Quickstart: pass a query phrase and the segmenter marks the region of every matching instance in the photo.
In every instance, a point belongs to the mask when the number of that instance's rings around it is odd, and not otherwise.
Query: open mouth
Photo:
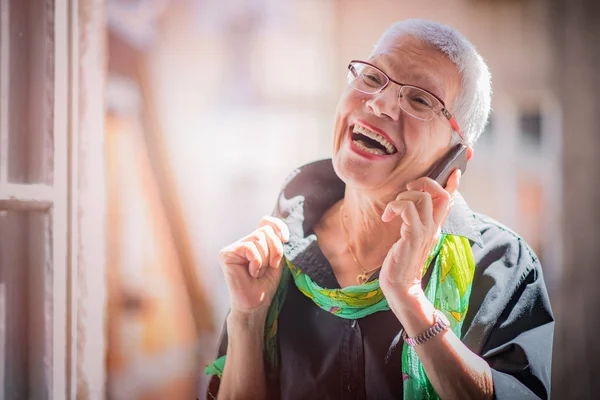
[[[393,144],[392,144],[382,136],[361,125],[355,124],[351,136],[353,143],[360,149],[368,153],[376,155],[390,155],[394,154],[398,151]]]

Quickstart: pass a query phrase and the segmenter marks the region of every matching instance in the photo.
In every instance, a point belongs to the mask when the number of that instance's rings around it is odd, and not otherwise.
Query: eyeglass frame
[[[436,95],[425,89],[415,85],[404,84],[392,79],[382,70],[378,67],[368,62],[360,60],[351,60],[348,65],[349,72],[353,63],[360,63],[371,67],[383,74],[388,80],[380,89],[372,93],[367,93],[353,87],[351,88],[353,89],[366,94],[376,94],[381,92],[388,87],[390,82],[397,84],[400,88],[398,92],[405,86],[413,87],[424,91],[432,96],[439,101],[442,106],[441,112],[444,117],[448,120],[452,127],[458,134],[463,141],[465,141],[465,138],[456,121],[452,114],[448,111],[444,101]]]

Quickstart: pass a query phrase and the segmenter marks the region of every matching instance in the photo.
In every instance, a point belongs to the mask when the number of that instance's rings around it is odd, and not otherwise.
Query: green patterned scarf
[[[308,276],[286,259],[286,264],[281,281],[267,315],[265,334],[265,358],[269,375],[278,372],[277,318],[285,300],[290,274],[298,289],[306,296],[312,299],[318,307],[339,317],[349,319],[358,319],[379,311],[389,310],[389,306],[381,290],[377,279],[360,286],[353,286],[340,289],[326,289],[319,286]],[[436,309],[441,310],[449,320],[452,331],[460,338],[463,321],[467,311],[475,267],[472,251],[468,239],[453,235],[443,235],[426,261],[423,274],[425,274],[432,260],[439,254],[434,265],[431,278],[425,290],[426,296]],[[404,399],[439,399],[433,388],[413,347],[403,344],[402,372],[404,391]],[[222,356],[205,369],[205,374],[222,376],[226,356]]]

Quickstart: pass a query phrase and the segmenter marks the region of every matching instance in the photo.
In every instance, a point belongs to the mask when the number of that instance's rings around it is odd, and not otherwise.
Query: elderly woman
[[[473,156],[472,146],[484,129],[490,109],[490,71],[472,45],[455,30],[430,21],[408,20],[389,27],[366,61],[350,61],[346,88],[341,97],[336,114],[332,160],[318,161],[294,171],[285,183],[273,217],[265,217],[256,231],[220,251],[220,260],[229,291],[231,308],[221,342],[219,358],[205,371],[213,376],[207,397],[223,399],[279,398],[290,399],[438,399],[549,399],[553,319],[539,261],[527,244],[516,234],[491,219],[471,211],[458,191],[463,163]]]

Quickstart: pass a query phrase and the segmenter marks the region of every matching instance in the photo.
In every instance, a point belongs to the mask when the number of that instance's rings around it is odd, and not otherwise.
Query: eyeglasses
[[[455,119],[447,109],[444,103],[440,98],[424,89],[415,86],[403,84],[393,80],[379,68],[369,63],[357,60],[352,60],[348,66],[349,71],[347,77],[347,82],[350,87],[365,94],[375,94],[385,90],[391,81],[401,87],[398,92],[398,98],[399,104],[402,110],[414,118],[424,121],[430,121],[437,115],[442,114],[449,121],[453,128],[460,136],[464,141],[464,136],[459,127]]]

